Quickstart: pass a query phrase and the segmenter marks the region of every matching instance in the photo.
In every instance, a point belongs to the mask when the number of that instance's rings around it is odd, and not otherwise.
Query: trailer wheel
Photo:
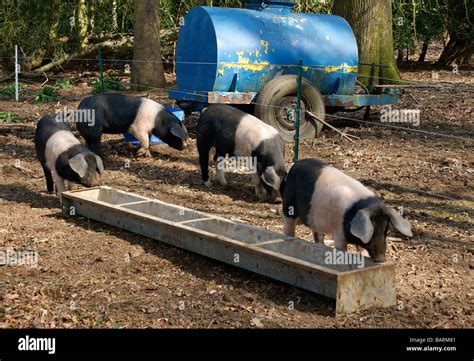
[[[283,75],[275,78],[267,84],[257,97],[255,108],[255,116],[278,130],[284,140],[288,142],[292,142],[294,138],[296,115],[295,111],[297,102],[297,75]],[[310,116],[306,114],[306,110],[318,115],[323,121],[325,116],[325,106],[321,93],[307,79],[303,78],[302,87],[302,94],[300,124],[300,139],[319,137],[323,124],[315,120]]]

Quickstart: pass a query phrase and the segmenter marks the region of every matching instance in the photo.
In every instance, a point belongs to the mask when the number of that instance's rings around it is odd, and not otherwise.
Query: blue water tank
[[[292,13],[294,1],[256,1],[248,0],[244,2],[245,9],[210,7],[193,7],[184,19],[184,23],[180,30],[176,52],[176,64],[177,86],[178,90],[193,92],[260,92],[267,83],[279,74],[296,74],[297,70],[286,65],[296,65],[299,59],[303,60],[305,77],[311,81],[323,94],[351,94],[356,81],[358,66],[358,51],[355,36],[349,24],[341,17],[331,15]]]

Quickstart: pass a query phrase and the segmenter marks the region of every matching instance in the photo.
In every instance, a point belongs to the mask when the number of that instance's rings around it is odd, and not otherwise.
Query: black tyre
[[[268,83],[260,93],[256,99],[255,112],[255,116],[278,130],[284,140],[288,142],[292,142],[294,138],[296,117],[297,89],[297,75],[284,75],[277,77]],[[300,139],[305,139],[318,137],[323,127],[322,123],[318,122],[312,117],[305,113],[309,111],[324,120],[325,116],[325,106],[321,93],[308,80],[303,78],[302,85],[302,89],[300,127]]]

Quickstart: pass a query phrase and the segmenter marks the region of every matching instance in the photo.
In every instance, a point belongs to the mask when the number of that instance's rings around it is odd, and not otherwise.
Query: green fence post
[[[294,155],[293,162],[297,161],[299,157],[299,151],[300,129],[301,107],[300,105],[301,101],[302,86],[303,68],[303,61],[299,59],[298,64],[298,68],[297,89],[297,93],[296,116],[295,130],[294,139]]]
[[[101,91],[103,94],[104,90],[103,75],[103,64],[101,47],[102,46],[98,45],[98,55],[100,74]]]
[[[15,101],[18,102],[19,100],[19,75],[20,69],[19,60],[18,49],[18,45],[15,45]]]

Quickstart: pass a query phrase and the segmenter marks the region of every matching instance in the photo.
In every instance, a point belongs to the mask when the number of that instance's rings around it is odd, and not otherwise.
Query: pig
[[[312,230],[315,242],[321,242],[325,234],[332,234],[336,248],[346,251],[348,244],[355,244],[360,252],[364,250],[376,262],[384,262],[386,250],[386,236],[390,223],[399,233],[412,238],[412,233],[410,223],[400,216],[398,212],[388,206],[371,191],[359,182],[335,168],[315,159],[304,159],[295,163],[282,183],[281,190],[283,201],[284,229],[285,235],[294,236],[295,232],[296,220],[300,221]]]
[[[253,116],[231,106],[222,104],[216,104],[204,109],[199,119],[197,129],[197,146],[199,154],[199,159],[203,183],[208,187],[211,187],[208,170],[209,160],[209,153],[211,148],[215,148],[216,175],[219,183],[223,185],[227,184],[221,162],[230,157],[240,157],[252,160],[256,165],[252,177],[256,195],[259,200],[274,202],[279,195],[280,183],[287,173],[284,161],[285,149],[282,139],[277,130]]]
[[[39,120],[35,134],[35,146],[38,159],[42,166],[46,181],[48,193],[53,193],[55,183],[59,196],[66,190],[65,181],[68,181],[68,187],[73,186],[69,182],[82,184],[87,187],[91,187],[98,186],[104,169],[103,163],[100,157],[84,146],[80,142],[72,133],[67,123],[58,121],[57,117],[53,115],[46,115]]]
[[[112,93],[93,96],[84,99],[79,105],[79,109],[86,110],[94,110],[95,117],[94,122],[83,122],[77,123],[77,129],[86,141],[86,146],[97,154],[101,156],[101,134],[113,134],[130,133],[142,144],[137,153],[138,156],[152,157],[149,148],[149,135],[155,135],[173,148],[180,150],[185,149],[185,141],[188,137],[188,132],[180,120],[163,106],[155,101],[145,98]]]

